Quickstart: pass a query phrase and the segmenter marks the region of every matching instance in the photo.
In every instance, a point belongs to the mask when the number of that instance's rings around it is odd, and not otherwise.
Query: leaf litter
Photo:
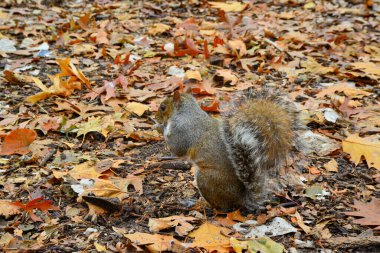
[[[36,250],[46,252],[91,250],[113,252],[144,251],[157,252],[166,251],[183,252],[187,250],[229,252],[273,252],[313,250],[317,248],[337,250],[341,247],[353,251],[359,248],[368,252],[379,247],[378,203],[380,198],[379,136],[380,130],[379,109],[380,3],[376,1],[236,1],[217,2],[211,1],[131,1],[5,1],[0,4],[0,64],[4,69],[0,76],[0,190],[0,218],[1,224],[0,245],[6,252]],[[249,88],[258,89],[265,87],[280,91],[297,103],[310,130],[307,135],[310,150],[301,164],[294,164],[288,168],[287,190],[266,206],[262,213],[218,214],[204,204],[192,182],[193,178],[188,164],[180,161],[165,161],[168,154],[160,136],[154,128],[153,115],[162,99],[173,90],[190,86],[206,111],[215,114],[221,112],[234,93]],[[260,228],[269,229],[279,219],[287,229],[287,234],[245,238],[245,234],[232,227],[237,222],[246,222],[255,231]]]

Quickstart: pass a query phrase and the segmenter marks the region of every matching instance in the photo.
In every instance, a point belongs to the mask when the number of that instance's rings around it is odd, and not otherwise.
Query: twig
[[[288,56],[290,60],[293,60],[293,58],[289,53],[285,51],[281,48],[274,42],[267,38],[264,38],[264,41],[269,44],[271,45],[281,52],[283,52]]]
[[[323,240],[323,242],[329,245],[330,247],[335,248],[363,248],[373,246],[380,246],[380,236],[369,236],[365,237],[335,237],[328,239]]]

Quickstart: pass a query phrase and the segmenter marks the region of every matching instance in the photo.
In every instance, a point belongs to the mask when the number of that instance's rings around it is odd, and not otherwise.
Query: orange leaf
[[[10,204],[18,207],[29,213],[31,213],[34,209],[38,209],[44,212],[48,211],[49,210],[59,210],[59,208],[51,204],[51,200],[45,200],[44,197],[39,197],[32,200],[25,204],[22,204],[20,201],[12,202]]]
[[[201,105],[202,110],[209,112],[219,112],[219,103],[215,98],[213,102],[210,106],[207,106]]]
[[[29,145],[35,140],[37,135],[35,131],[28,129],[17,129],[12,131],[5,137],[4,142],[1,148],[0,155],[4,155],[19,154],[23,155],[29,152]]]

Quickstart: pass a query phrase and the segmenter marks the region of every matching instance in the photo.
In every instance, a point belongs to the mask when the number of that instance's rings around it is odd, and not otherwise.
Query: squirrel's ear
[[[179,91],[175,91],[173,94],[173,100],[175,104],[179,104],[181,101],[181,95]]]

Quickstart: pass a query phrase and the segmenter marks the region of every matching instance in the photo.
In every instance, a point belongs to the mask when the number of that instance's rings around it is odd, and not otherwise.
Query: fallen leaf
[[[217,8],[226,12],[240,12],[244,10],[247,6],[247,4],[243,4],[239,2],[234,1],[232,2],[225,3],[221,2],[208,2],[211,6],[213,8]]]
[[[223,84],[234,85],[238,82],[238,78],[232,73],[232,71],[233,70],[227,69],[216,70],[215,75],[217,77],[221,77],[223,80]]]
[[[29,145],[35,140],[37,135],[35,131],[28,129],[16,129],[12,131],[5,137],[5,138],[3,143],[1,147],[0,155],[4,155],[19,154],[23,155],[29,152]]]
[[[358,165],[363,157],[365,158],[369,167],[373,167],[380,170],[380,142],[375,138],[368,137],[362,138],[357,134],[350,134],[342,143],[343,147],[343,151],[351,155],[351,159],[355,165]]]
[[[14,215],[20,213],[19,207],[14,205],[11,205],[12,202],[9,200],[0,200],[0,215],[2,215],[6,217],[7,218],[12,215]]]
[[[274,241],[268,237],[261,237],[254,239],[247,240],[245,241],[235,239],[237,238],[231,237],[230,240],[231,245],[233,248],[235,252],[240,253],[246,252],[259,253],[257,252],[264,253],[280,253],[284,252],[285,249],[283,245],[278,243]]]
[[[338,164],[335,159],[333,159],[331,160],[323,165],[323,166],[327,171],[334,172],[338,172]]]
[[[193,221],[198,219],[191,217],[186,217],[182,215],[179,216],[175,215],[177,216],[173,216],[162,218],[150,218],[148,223],[149,231],[156,233],[160,231],[168,228],[175,227],[175,231],[176,231],[178,235],[183,236],[187,235],[190,231],[194,229],[194,226],[189,223],[189,221]]]
[[[138,245],[145,245],[150,252],[158,253],[159,252],[170,251],[173,249],[173,245],[176,244],[181,244],[179,241],[172,236],[155,234],[154,235],[145,233],[136,233],[132,234],[124,234],[125,237],[129,239],[134,243]]]
[[[126,109],[129,111],[134,113],[139,116],[142,116],[145,112],[145,111],[149,110],[149,106],[146,105],[141,103],[135,102],[129,102],[128,104],[127,102]]]
[[[378,226],[373,229],[378,230],[380,230],[380,200],[376,198],[372,198],[372,200],[371,201],[367,203],[356,200],[354,200],[354,204],[352,207],[356,209],[358,209],[358,211],[346,212],[343,213],[350,216],[355,216],[364,217],[353,221],[354,223],[367,226]]]
[[[188,79],[194,79],[200,81],[202,81],[202,78],[200,72],[197,70],[188,70],[189,71],[186,71],[185,75],[187,80]]]
[[[215,250],[219,252],[229,252],[228,247],[229,249],[230,245],[228,237],[222,234],[227,234],[231,231],[228,229],[223,227],[219,227],[207,222],[202,224],[198,229],[190,233],[188,236],[194,238],[192,245],[196,247],[201,247],[206,249],[210,251],[214,251]]]
[[[161,34],[169,30],[171,27],[168,25],[160,23],[155,23],[157,24],[153,24],[153,26],[148,29],[148,34],[154,35]]]

